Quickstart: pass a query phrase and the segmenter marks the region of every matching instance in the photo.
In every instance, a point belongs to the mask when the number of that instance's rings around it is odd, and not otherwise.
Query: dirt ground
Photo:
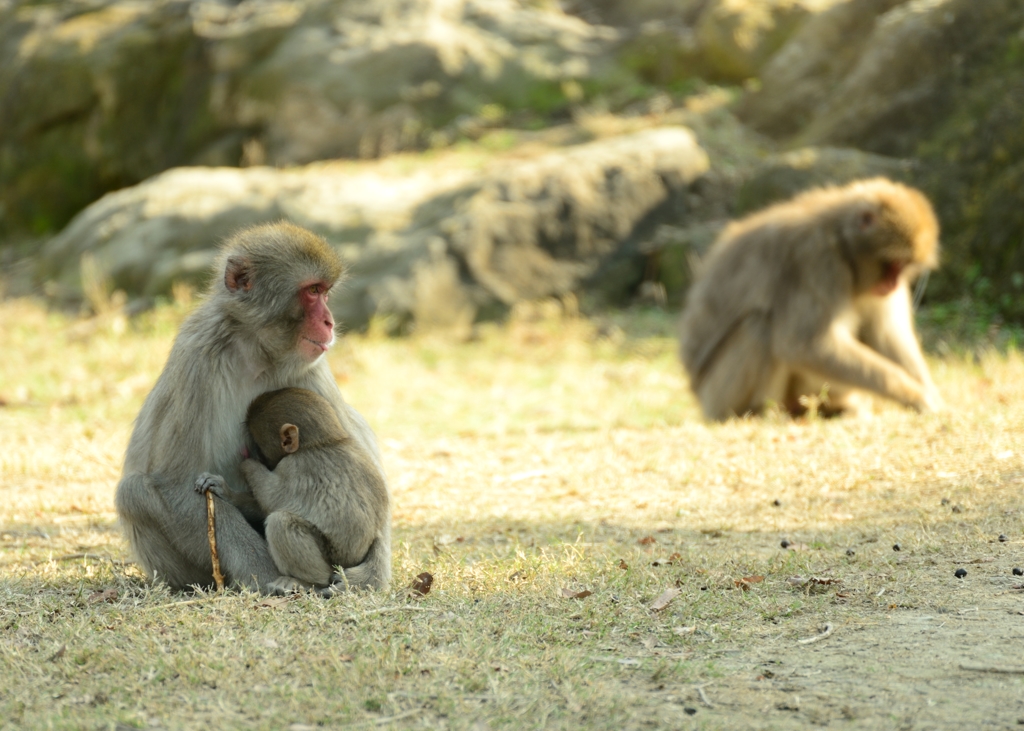
[[[394,494],[395,586],[388,592],[268,605],[252,594],[174,595],[144,582],[118,531],[111,501],[131,421],[160,369],[184,311],[161,310],[131,325],[62,319],[30,303],[3,305],[0,334],[7,347],[0,372],[0,561],[0,728],[403,728],[1006,729],[1024,725],[1024,578],[1011,572],[1024,564],[1024,448],[1024,360],[1015,351],[950,354],[930,362],[951,409],[925,417],[885,404],[864,420],[765,418],[712,426],[701,421],[677,364],[669,318],[614,323],[527,317],[461,343],[352,336],[330,356],[342,390],[378,430]],[[434,590],[421,600],[409,596],[408,585],[423,570],[434,575]]]

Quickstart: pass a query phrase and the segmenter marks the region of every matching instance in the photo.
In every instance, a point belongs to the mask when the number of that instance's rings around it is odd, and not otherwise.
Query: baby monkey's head
[[[334,410],[328,401],[312,391],[298,388],[285,388],[264,393],[252,401],[247,410],[246,425],[255,449],[255,456],[270,469],[274,469],[282,458],[299,450],[300,436],[303,450],[343,441],[349,436],[341,424]]]

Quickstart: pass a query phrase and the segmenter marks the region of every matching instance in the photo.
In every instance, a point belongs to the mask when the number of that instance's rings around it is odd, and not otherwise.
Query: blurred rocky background
[[[218,242],[238,226],[286,218],[314,229],[338,247],[350,266],[350,280],[331,302],[350,329],[381,322],[390,333],[438,327],[468,333],[475,321],[499,317],[518,301],[574,294],[586,309],[628,305],[677,308],[701,255],[727,220],[814,185],[882,174],[920,186],[933,199],[943,223],[943,268],[930,281],[926,299],[934,312],[967,307],[997,326],[1024,322],[1024,1],[1004,0],[248,0],[233,3],[208,0],[0,0],[0,281],[7,296],[41,292],[59,306],[86,307],[119,290],[130,309],[141,309],[183,287],[202,287]]]

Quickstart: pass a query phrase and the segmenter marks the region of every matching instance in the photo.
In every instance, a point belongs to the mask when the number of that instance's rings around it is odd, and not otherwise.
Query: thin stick
[[[833,624],[826,624],[823,630],[820,634],[804,639],[798,640],[798,644],[810,644],[824,639],[828,637],[833,633],[834,629]]]
[[[382,725],[391,723],[408,717],[422,712],[422,709],[418,708],[414,708],[392,716],[379,718],[372,721],[373,725]]]
[[[961,663],[959,667],[963,670],[978,672],[1002,674],[1024,674],[1024,667],[1016,666],[989,666]]]
[[[73,553],[51,558],[36,562],[35,565],[38,565],[51,562],[60,562],[80,559],[103,560],[108,560],[115,565],[119,565],[124,566],[129,565],[133,562],[114,559],[109,555],[105,554],[83,553]]]
[[[710,701],[705,693],[703,685],[696,685],[696,690],[701,701],[709,708],[714,708],[714,704]]]
[[[365,618],[371,616],[384,614],[397,611],[430,612],[440,612],[444,610],[438,608],[434,608],[410,606],[391,606],[378,609],[370,610],[351,615],[349,619]]]
[[[173,602],[157,605],[137,607],[135,611],[150,611],[170,608],[212,603],[212,601],[218,598],[217,596],[200,599]]]
[[[221,572],[218,552],[217,549],[215,531],[215,518],[214,497],[211,491],[206,493],[207,503],[208,529],[208,538],[210,547],[214,577],[218,592],[223,591],[225,587],[223,574]]]

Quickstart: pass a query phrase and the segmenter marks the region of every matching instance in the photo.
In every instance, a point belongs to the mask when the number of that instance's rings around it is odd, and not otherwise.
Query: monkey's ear
[[[253,279],[250,262],[246,258],[238,256],[230,256],[227,261],[224,278],[224,282],[229,291],[236,292],[240,290],[246,292],[252,289],[253,283]]]
[[[299,430],[297,426],[292,424],[286,423],[280,428],[281,446],[282,450],[287,454],[295,453],[299,448]]]

